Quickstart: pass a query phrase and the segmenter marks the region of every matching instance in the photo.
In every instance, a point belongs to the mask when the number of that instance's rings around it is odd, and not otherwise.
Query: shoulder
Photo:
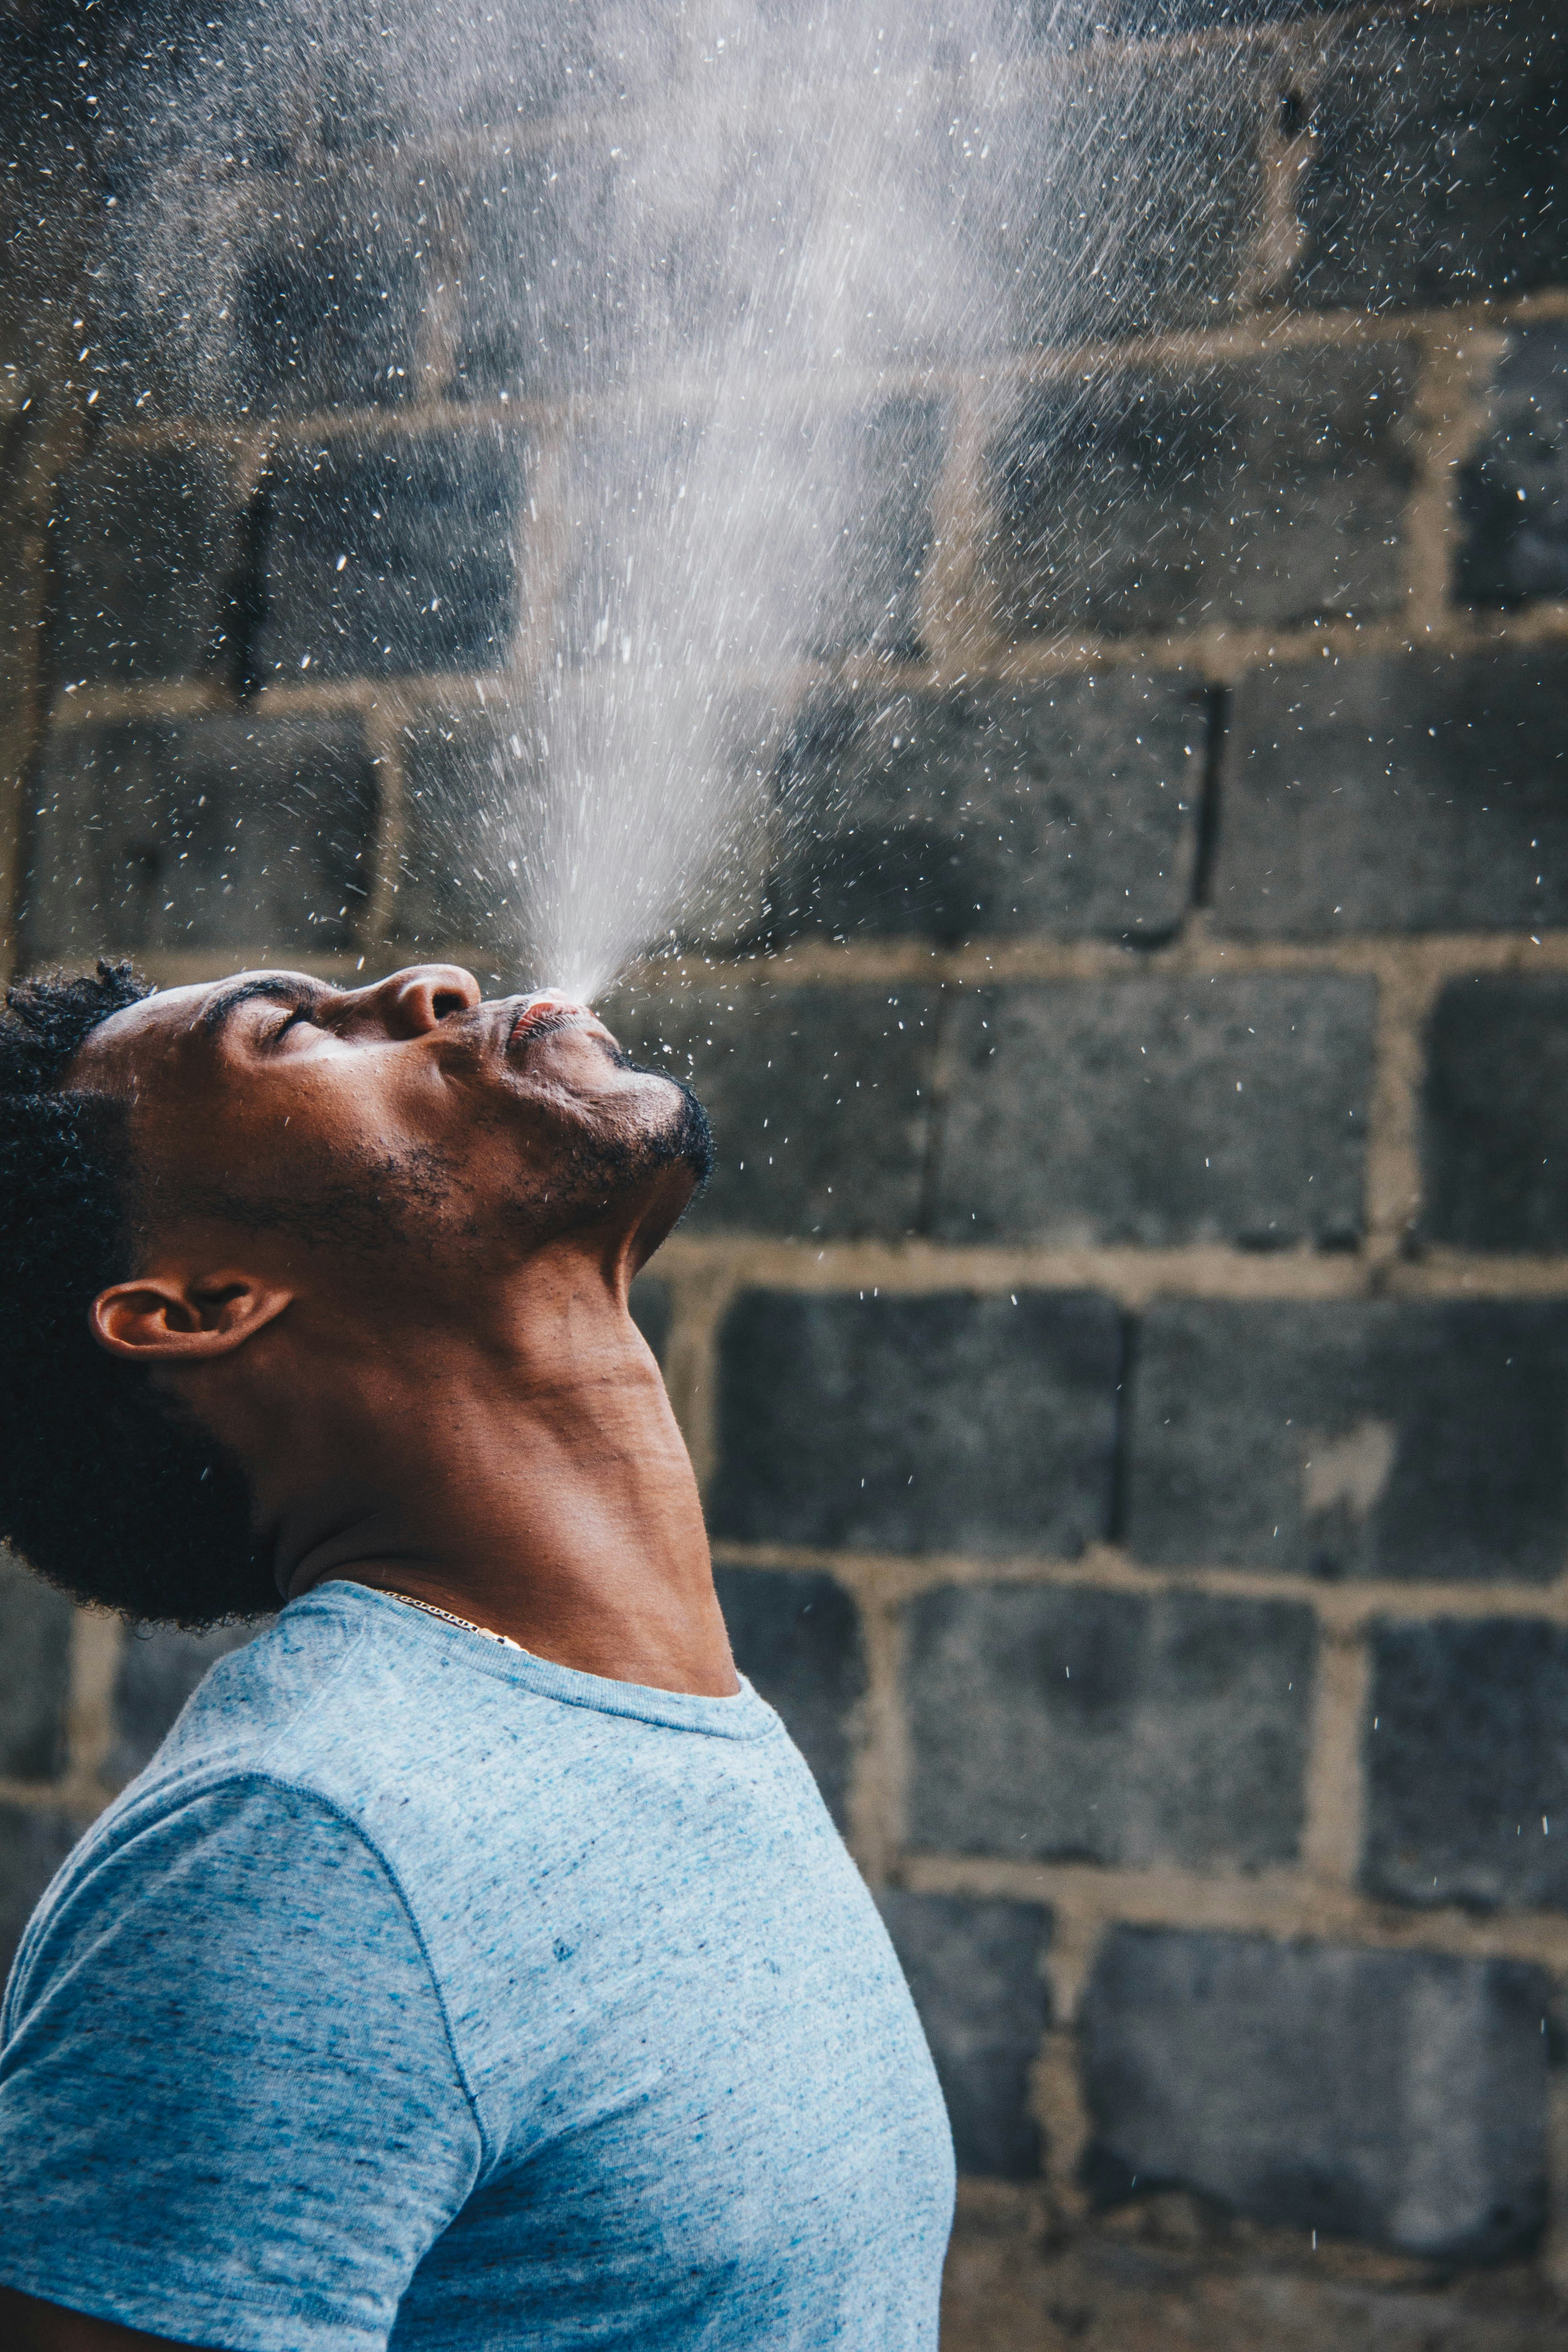
[[[310,1792],[357,1821],[393,1787],[407,1788],[448,1763],[457,1768],[483,1713],[482,1696],[442,1687],[441,1658],[383,1597],[349,1584],[335,1584],[293,1604],[254,1639],[221,1658],[206,1674],[163,1744],[110,1812],[169,1807],[184,1791],[226,1781],[269,1782]]]
[[[29,1925],[8,1987],[0,2072],[0,2163],[8,2212],[0,2273],[8,2283],[184,2342],[230,2343],[236,2302],[279,2313],[254,2340],[294,2346],[383,2342],[410,2270],[468,2195],[485,2155],[484,2135],[423,1943],[388,1874],[358,1827],[316,1791],[234,1768],[138,1790],[99,1822],[67,1863]],[[367,2297],[380,2326],[364,2332]]]
[[[408,1902],[369,1820],[380,1789],[420,1771],[419,1727],[430,1711],[348,1597],[344,1602],[292,1609],[213,1665],[150,1762],[104,1810],[66,1859],[29,1922],[17,1954],[5,2011],[9,2031],[35,1990],[89,1950],[132,1957],[151,1940],[181,1947],[197,1937],[234,1956],[290,1932],[290,1923],[330,1901],[333,1931],[321,1941],[374,1939]]]
[[[210,1909],[290,1896],[302,1853],[313,1854],[317,1870],[372,1870],[414,1921],[451,1907],[453,1882],[471,1867],[475,1840],[487,1850],[500,1812],[525,1852],[552,1833],[552,1748],[570,1748],[573,1725],[542,1720],[563,1711],[520,1702],[519,1693],[377,1594],[339,1584],[291,1606],[255,1638],[216,1662],[147,1765],[97,1819],[58,1874],[27,1932],[22,1957],[65,1917],[144,1905],[151,1890],[177,1879]]]
[[[257,1771],[232,1768],[133,1787],[96,1822],[66,1860],[32,1916],[17,1952],[5,2001],[6,2035],[47,1991],[82,1969],[174,1980],[185,1961],[208,1983],[220,1969],[244,1977],[297,1966],[296,1946],[310,1945],[312,1968],[331,1955],[394,1954],[418,1944],[396,1877],[351,1813],[320,1791]],[[189,1980],[178,1991],[188,2000],[199,1988]]]

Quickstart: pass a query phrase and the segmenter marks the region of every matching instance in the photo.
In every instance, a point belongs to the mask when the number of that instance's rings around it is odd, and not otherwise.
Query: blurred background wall
[[[874,609],[811,667],[777,771],[819,830],[763,837],[744,915],[618,1001],[627,1040],[694,1078],[717,1123],[720,1173],[637,1297],[700,1471],[737,1655],[793,1727],[888,1915],[943,2073],[963,2177],[947,2340],[961,2347],[1524,2347],[1561,2343],[1568,2274],[1568,2110],[1560,2073],[1568,1911],[1568,11],[1555,0],[1342,14],[1107,0],[1104,24],[1030,68],[1094,122],[1096,79],[1133,62],[1187,122],[1182,149],[1140,155],[1146,197],[1089,342],[1024,343],[997,366],[844,389]],[[7,21],[6,287],[0,392],[0,892],[13,970],[118,950],[165,982],[270,960],[343,977],[437,953],[510,986],[507,930],[463,869],[482,863],[489,711],[568,580],[559,484],[607,414],[473,323],[499,241],[544,237],[539,187],[595,163],[614,90],[435,150],[366,113],[287,126],[233,181],[245,245],[232,409],[193,410],[104,255],[104,221],[128,194],[97,89],[145,37],[133,12]],[[245,1637],[126,1633],[5,1570],[0,1591],[0,1919],[8,1948],[55,1862],[151,1749],[214,1653]],[[1042,236],[1091,253],[1098,152],[1067,189],[1041,162]],[[1212,183],[1203,251],[1172,266],[1165,183],[1196,168]]]

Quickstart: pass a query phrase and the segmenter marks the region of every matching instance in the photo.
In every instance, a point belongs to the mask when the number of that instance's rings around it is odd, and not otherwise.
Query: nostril
[[[467,999],[458,992],[450,990],[436,991],[432,999],[432,1008],[437,1020],[442,1020],[452,1014],[466,1010]]]

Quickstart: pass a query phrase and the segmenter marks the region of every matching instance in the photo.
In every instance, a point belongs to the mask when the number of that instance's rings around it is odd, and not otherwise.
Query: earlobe
[[[293,1297],[289,1289],[240,1272],[226,1270],[196,1277],[148,1276],[110,1286],[97,1297],[89,1310],[89,1326],[100,1346],[121,1360],[146,1363],[199,1360],[231,1353],[279,1315]]]

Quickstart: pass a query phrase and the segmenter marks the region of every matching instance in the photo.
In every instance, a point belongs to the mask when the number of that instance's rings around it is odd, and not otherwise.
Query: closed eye
[[[245,980],[217,992],[208,1003],[200,1015],[201,1025],[210,1036],[219,1036],[243,1005],[258,1002],[279,1003],[288,1007],[289,1019],[261,1033],[269,1045],[280,1037],[296,1018],[314,1018],[314,1008],[323,993],[300,976],[269,975]]]
[[[297,1023],[314,1019],[314,1007],[310,1002],[295,1004],[281,1021],[272,1027],[268,1033],[268,1043],[278,1044]]]

